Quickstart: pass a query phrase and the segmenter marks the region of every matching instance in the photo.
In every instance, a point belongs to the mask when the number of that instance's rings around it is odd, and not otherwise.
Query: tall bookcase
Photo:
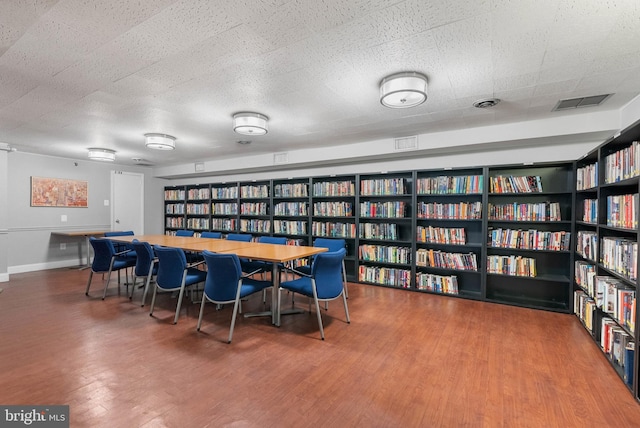
[[[638,224],[639,220],[638,197],[640,186],[640,121],[625,130],[576,162],[576,234],[574,292],[574,312],[616,372],[638,400],[638,346],[639,340],[636,324],[638,313],[636,298],[638,283]]]
[[[574,168],[571,163],[543,165],[525,165],[514,167],[491,167],[488,171],[486,300],[542,309],[567,312],[571,310],[572,259],[571,242],[573,222]]]
[[[272,233],[270,212],[271,208],[271,182],[268,180],[264,181],[256,181],[240,183],[239,218],[239,231],[243,233],[248,233],[259,236],[262,235],[269,235]]]
[[[186,222],[185,215],[185,211],[186,186],[167,186],[164,190],[165,234],[175,234],[175,231],[179,229],[184,229]]]
[[[211,214],[211,188],[208,183],[203,185],[190,185],[186,186],[186,228],[194,231],[197,237],[201,232],[210,230]]]
[[[211,230],[225,233],[238,231],[238,211],[239,200],[238,183],[216,183],[211,185]]]
[[[309,245],[313,244],[309,240],[310,209],[309,208],[310,203],[309,182],[309,178],[298,178],[300,179],[273,180],[273,200],[272,204],[273,224],[273,234],[276,236],[286,236],[289,240],[302,245]]]

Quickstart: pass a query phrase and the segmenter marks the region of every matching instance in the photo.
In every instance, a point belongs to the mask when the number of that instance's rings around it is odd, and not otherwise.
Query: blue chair
[[[222,233],[220,232],[215,232],[203,231],[200,236],[201,238],[205,238],[222,239]]]
[[[346,242],[344,239],[328,238],[316,238],[313,243],[313,247],[327,248],[329,252],[334,252],[346,248]],[[348,298],[348,293],[346,273],[346,269],[345,264],[343,259],[342,272],[346,298]],[[298,271],[308,275],[311,273],[311,264],[306,266],[300,266],[295,269]]]
[[[182,237],[193,237],[195,232],[191,230],[177,230],[175,236]]]
[[[106,296],[106,292],[110,281],[112,271],[119,271],[127,268],[135,265],[135,259],[124,257],[124,252],[116,252],[113,242],[109,239],[90,237],[89,241],[94,251],[94,257],[85,293],[88,297],[92,278],[94,273],[107,273],[107,277],[102,298],[104,300]],[[120,290],[118,283],[118,291]],[[125,252],[130,251],[125,249]]]
[[[223,254],[215,253],[205,250],[202,254],[207,264],[207,269],[209,273],[206,279],[197,327],[197,331],[200,331],[206,300],[219,305],[223,304],[234,303],[232,318],[229,332],[228,343],[231,343],[236,319],[240,304],[240,300],[250,295],[261,291],[266,288],[271,286],[270,282],[251,279],[243,275],[238,256],[234,254]]]
[[[130,251],[124,254],[127,257],[135,260],[136,256],[137,256],[131,244],[127,243],[121,243],[115,242],[114,245],[117,253],[123,252],[128,249]],[[134,236],[134,231],[111,231],[109,232],[104,232],[104,237],[129,236]]]
[[[130,299],[132,299],[134,289],[137,277],[141,277],[146,278],[144,285],[143,295],[142,297],[141,306],[144,306],[149,285],[153,276],[157,275],[158,270],[157,259],[155,256],[153,249],[149,243],[140,241],[133,239],[132,245],[137,254],[137,258],[134,273],[134,285],[131,292]]]
[[[157,245],[153,247],[158,260],[158,271],[151,304],[150,313],[152,317],[157,293],[159,291],[179,291],[179,295],[173,324],[177,323],[185,288],[206,281],[207,272],[198,269],[194,267],[205,262],[203,261],[191,265],[187,264],[186,257],[184,252],[181,248],[162,247]]]
[[[252,235],[248,234],[230,233],[226,236],[227,241],[228,240],[246,242],[251,242],[252,238]]]
[[[347,323],[350,323],[349,315],[342,274],[342,262],[346,254],[346,249],[342,248],[341,250],[334,252],[328,252],[317,254],[314,258],[312,263],[310,275],[299,273],[302,277],[291,281],[287,281],[280,284],[279,297],[281,297],[281,290],[284,289],[307,296],[314,301],[322,341],[325,338],[324,333],[321,314],[319,305],[319,301],[326,301],[333,300],[342,296]],[[278,306],[277,323],[279,325],[280,310]]]
[[[251,261],[247,260],[245,261],[241,261],[242,270],[247,273],[251,272],[251,274],[271,272],[272,270],[272,263],[268,262],[260,261]],[[258,243],[263,243],[281,245],[287,245],[287,237],[278,237],[262,236],[258,238]]]

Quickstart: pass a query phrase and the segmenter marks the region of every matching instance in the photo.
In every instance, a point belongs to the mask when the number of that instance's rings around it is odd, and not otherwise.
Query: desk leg
[[[78,269],[81,270],[87,269],[91,267],[90,256],[90,238],[87,234],[87,236],[85,236],[86,254],[86,264],[83,266]]]

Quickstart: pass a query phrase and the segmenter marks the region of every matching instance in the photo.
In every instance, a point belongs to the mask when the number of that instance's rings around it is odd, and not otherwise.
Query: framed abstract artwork
[[[36,207],[71,207],[88,208],[88,182],[80,180],[36,177],[32,175],[31,180],[31,206]]]

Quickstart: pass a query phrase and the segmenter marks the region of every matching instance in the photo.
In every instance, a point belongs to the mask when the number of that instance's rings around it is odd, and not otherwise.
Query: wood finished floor
[[[335,301],[324,314],[326,341],[320,341],[315,313],[285,316],[281,328],[273,327],[267,318],[238,318],[232,344],[226,344],[231,308],[216,311],[209,305],[200,334],[195,329],[199,306],[186,303],[177,325],[171,325],[176,301],[166,294],[159,299],[154,319],[137,303],[140,295],[137,291],[134,304],[111,288],[106,301],[100,300],[101,278],[94,279],[90,298],[83,295],[88,272],[69,269],[54,270],[12,275],[0,297],[0,404],[69,404],[72,427],[517,427],[640,426],[640,407],[574,316],[350,283],[351,325],[345,323],[342,305]],[[262,308],[261,299],[255,295],[245,306],[245,311]]]

